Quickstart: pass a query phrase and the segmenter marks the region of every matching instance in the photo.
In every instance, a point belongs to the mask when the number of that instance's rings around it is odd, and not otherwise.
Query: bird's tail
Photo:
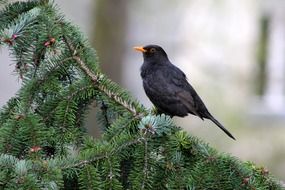
[[[237,140],[235,138],[223,125],[211,115],[210,114],[209,119],[213,122],[222,130],[231,138],[235,140]]]

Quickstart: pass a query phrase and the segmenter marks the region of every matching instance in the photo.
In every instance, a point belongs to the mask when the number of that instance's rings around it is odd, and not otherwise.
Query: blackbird
[[[175,66],[170,62],[166,53],[160,46],[156,45],[148,45],[143,47],[134,47],[134,49],[143,53],[144,62],[141,68],[141,75],[143,82],[143,86],[146,94],[151,101],[157,109],[158,113],[162,113],[172,116],[170,117],[176,116],[183,117],[188,115],[188,113],[195,115],[199,117],[203,120],[205,118],[210,120],[213,122],[230,137],[235,140],[232,134],[218,121],[212,116],[199,96],[192,86],[188,82],[186,76],[180,69]]]

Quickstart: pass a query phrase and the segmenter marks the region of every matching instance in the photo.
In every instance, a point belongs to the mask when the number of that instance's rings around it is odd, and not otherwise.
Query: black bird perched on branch
[[[142,47],[134,47],[134,49],[143,53],[144,62],[141,68],[141,76],[143,80],[143,86],[146,93],[149,98],[154,105],[157,109],[159,113],[164,113],[171,116],[178,116],[183,117],[188,115],[188,113],[195,115],[199,117],[203,120],[205,118],[210,120],[213,122],[230,137],[235,140],[233,136],[228,130],[224,128],[222,124],[217,121],[210,113],[206,107],[203,102],[194,89],[188,82],[186,77],[184,73],[170,62],[166,53],[160,46],[156,45],[149,45]]]

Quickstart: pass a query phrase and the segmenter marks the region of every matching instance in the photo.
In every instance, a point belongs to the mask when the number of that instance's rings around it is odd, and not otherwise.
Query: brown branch
[[[98,77],[90,70],[89,69],[85,63],[80,59],[81,58],[77,56],[73,56],[73,58],[84,72],[86,75],[90,77],[92,81],[96,84],[98,81]]]
[[[66,36],[63,36],[63,39],[71,53],[73,58],[79,66],[82,71],[91,79],[98,89],[105,93],[108,97],[112,99],[119,104],[125,108],[136,117],[140,115],[139,114],[137,110],[132,106],[130,105],[125,101],[120,98],[120,96],[112,92],[106,88],[102,85],[100,85],[99,80],[101,76],[98,76],[89,69],[87,65],[78,55],[76,50],[69,40]]]

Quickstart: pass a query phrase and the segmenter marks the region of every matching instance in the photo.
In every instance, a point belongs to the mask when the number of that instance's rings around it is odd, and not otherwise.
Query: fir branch
[[[7,27],[11,22],[15,21],[18,17],[20,15],[23,13],[27,12],[35,7],[40,6],[38,7],[46,5],[49,3],[49,0],[32,0],[34,1],[22,2],[16,2],[12,4],[8,4],[4,9],[0,11],[0,30]],[[5,3],[9,1],[7,0],[2,0],[1,4],[2,3]]]
[[[108,178],[111,183],[112,181],[115,176],[113,173],[113,164],[111,162],[109,157],[106,157],[107,162],[109,167],[109,173],[107,177]],[[112,190],[112,186],[111,187],[110,185],[109,190]]]
[[[141,189],[145,189],[145,184],[148,177],[148,142],[146,141],[144,141],[144,155],[145,153],[144,157],[144,161],[143,174],[143,178],[141,186]]]
[[[107,153],[103,153],[95,155],[93,155],[91,159],[80,160],[80,161],[74,164],[68,165],[60,168],[64,170],[72,168],[81,168],[87,165],[103,159],[107,159],[118,153],[122,150],[128,147],[136,144],[141,143],[146,140],[142,137],[140,137],[131,141],[126,142],[123,144],[117,147],[116,147],[111,151]]]
[[[8,3],[8,0],[0,0],[0,6],[3,6],[4,5]],[[2,7],[0,7],[0,8],[1,8]]]
[[[223,155],[175,126],[169,116],[151,114],[138,102],[132,99],[127,92],[114,83],[101,73],[95,53],[79,30],[63,19],[49,0],[34,0],[9,5],[0,12],[0,45],[7,43],[17,61],[16,66],[23,75],[23,81],[24,85],[19,92],[16,99],[12,101],[0,112],[0,151],[16,155],[20,158],[0,154],[0,188],[11,189],[60,189],[70,181],[78,187],[122,189],[122,184],[127,190],[135,187],[143,189],[211,189],[282,189],[279,183],[264,170],[242,162],[228,155]],[[79,121],[83,120],[86,106],[94,99],[107,104],[108,110],[114,116],[107,122],[111,125],[105,132],[101,140],[83,140],[85,134],[78,126]],[[50,147],[54,149],[54,158],[50,158],[38,156],[43,150],[32,154],[28,151],[31,146]],[[74,147],[80,144],[79,151],[68,152],[68,147]],[[128,171],[124,172],[122,168],[128,164]]]
[[[103,185],[101,182],[100,174],[99,173],[98,168],[92,165],[88,165],[83,168],[82,169],[80,173],[79,180],[80,185],[81,183],[81,187],[82,189],[95,190],[99,190],[103,189]]]
[[[85,86],[81,85],[80,87],[76,88],[76,90],[75,91],[73,87],[72,90],[69,90],[65,93],[57,95],[59,96],[55,99],[52,100],[56,101],[60,101],[64,99],[68,101],[69,102],[77,98],[79,94],[81,94],[91,88],[93,86],[89,85]],[[55,106],[43,115],[44,114],[40,114],[43,116],[43,121],[45,122],[51,118],[52,117],[54,117],[54,115],[59,105],[58,102]],[[67,96],[66,98],[66,94],[70,94]]]
[[[72,57],[76,62],[85,74],[92,80],[93,84],[103,92],[110,98],[114,100],[114,101],[118,103],[135,116],[137,117],[141,117],[136,109],[125,101],[124,101],[116,94],[105,88],[99,84],[98,85],[98,80],[99,80],[104,77],[102,74],[99,76],[98,76],[91,71],[88,67],[86,63],[84,63],[80,57],[78,55],[77,51],[74,47],[70,41],[67,37],[68,36],[63,36],[64,41],[69,49],[72,55]]]

